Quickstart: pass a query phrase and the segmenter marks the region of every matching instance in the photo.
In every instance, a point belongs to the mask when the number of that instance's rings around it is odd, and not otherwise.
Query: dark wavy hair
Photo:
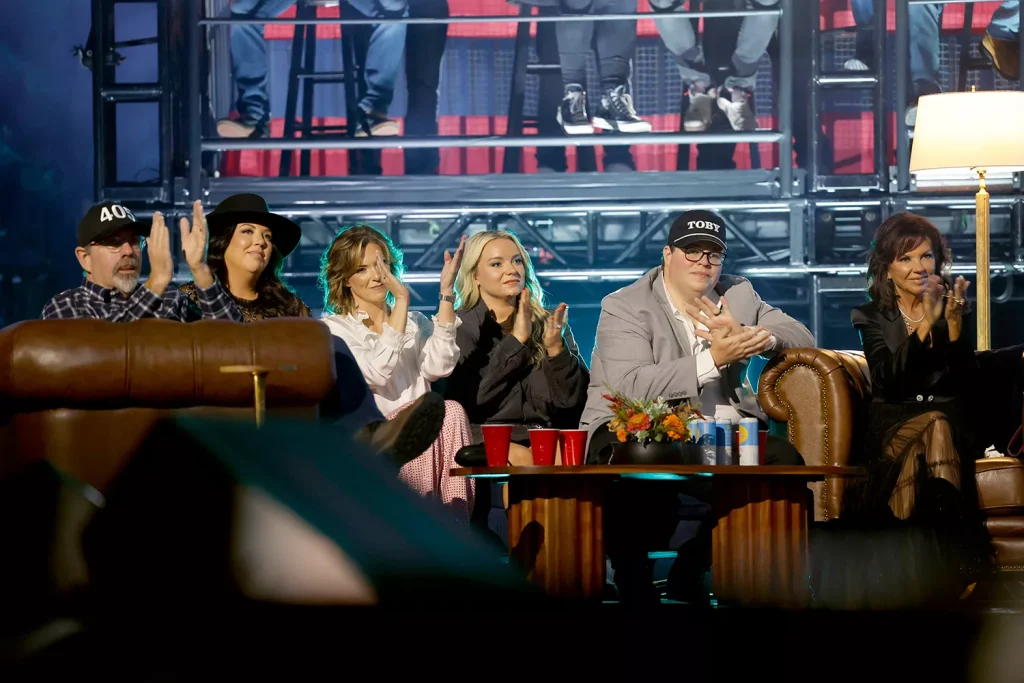
[[[268,263],[257,281],[255,288],[260,302],[268,313],[282,317],[299,315],[304,305],[292,288],[280,278],[284,260],[278,248],[272,248]],[[227,289],[229,281],[227,268],[224,257],[238,224],[225,230],[210,234],[207,256],[207,263],[215,277]]]
[[[868,271],[868,297],[884,310],[893,310],[898,306],[895,288],[888,276],[888,270],[891,264],[903,255],[916,248],[924,241],[929,241],[934,252],[936,265],[934,273],[945,279],[945,270],[951,261],[951,257],[937,228],[926,218],[912,213],[902,212],[892,216],[877,227],[868,255],[867,267]]]

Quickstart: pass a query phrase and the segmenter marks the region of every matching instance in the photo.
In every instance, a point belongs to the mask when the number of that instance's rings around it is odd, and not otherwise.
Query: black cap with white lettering
[[[84,247],[110,236],[127,227],[132,228],[136,234],[146,237],[150,234],[151,222],[137,220],[131,211],[119,203],[109,201],[92,206],[80,223],[78,230],[78,245]]]
[[[720,246],[723,251],[727,250],[726,239],[726,231],[724,221],[714,213],[702,210],[693,210],[682,213],[673,223],[670,229],[667,242],[670,247],[684,248],[689,245],[700,242],[708,242]]]

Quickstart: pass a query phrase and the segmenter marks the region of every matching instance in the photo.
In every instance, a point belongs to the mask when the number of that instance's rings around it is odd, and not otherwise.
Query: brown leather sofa
[[[180,414],[254,419],[254,392],[251,374],[222,374],[221,366],[254,365],[294,369],[271,372],[267,381],[267,416],[282,415],[315,420],[320,402],[333,390],[336,374],[331,334],[321,322],[309,319],[266,320],[249,325],[219,321],[204,321],[188,324],[151,318],[124,324],[85,320],[23,321],[0,331],[0,470],[43,459],[49,460],[58,470],[102,492],[160,418]]]
[[[859,449],[871,395],[870,378],[866,361],[861,353],[807,348],[788,349],[773,359],[761,376],[758,391],[761,403],[769,418],[787,424],[789,438],[810,465],[849,465]],[[997,554],[999,568],[1003,571],[1024,571],[1024,463],[1015,458],[997,457],[978,460],[976,478],[980,505]],[[838,519],[842,507],[843,479],[837,477],[813,484],[815,519],[820,522]]]

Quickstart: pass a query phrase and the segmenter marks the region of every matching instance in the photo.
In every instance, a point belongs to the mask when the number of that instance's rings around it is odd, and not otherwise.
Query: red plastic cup
[[[759,430],[758,434],[759,450],[759,465],[764,465],[765,463],[767,439],[769,432],[765,430]]]
[[[558,429],[530,429],[529,431],[533,461],[535,466],[554,466],[557,445],[560,432]]]
[[[484,442],[487,463],[488,467],[507,467],[513,425],[494,424],[490,425],[486,424],[481,426]]]
[[[585,459],[585,451],[587,436],[587,430],[560,430],[559,440],[562,457],[562,464],[566,466],[575,466],[582,465]]]

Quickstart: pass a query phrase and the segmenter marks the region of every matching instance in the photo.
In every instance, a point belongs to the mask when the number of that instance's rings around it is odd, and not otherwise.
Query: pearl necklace
[[[919,319],[915,320],[911,318],[903,311],[902,307],[898,303],[898,308],[907,328],[910,333],[914,331],[913,325],[922,322],[925,316],[924,317],[924,313]]]

